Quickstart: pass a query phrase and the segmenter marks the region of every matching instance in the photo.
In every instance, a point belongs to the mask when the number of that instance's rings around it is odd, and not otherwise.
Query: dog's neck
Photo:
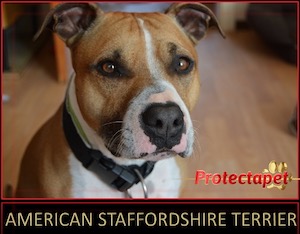
[[[142,165],[146,161],[142,159],[137,159],[133,160],[120,157],[115,157],[107,148],[104,143],[102,138],[98,135],[96,131],[91,128],[84,119],[82,115],[78,104],[76,94],[75,79],[75,75],[74,73],[70,79],[69,87],[68,87],[66,99],[68,99],[69,105],[72,111],[71,115],[74,124],[83,142],[85,143],[86,147],[97,150],[101,151],[104,155],[114,161],[118,164],[123,165],[129,165],[133,164],[138,165]]]

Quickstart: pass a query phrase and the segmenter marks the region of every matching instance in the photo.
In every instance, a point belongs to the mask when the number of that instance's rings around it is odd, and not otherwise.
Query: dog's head
[[[87,124],[102,138],[108,150],[118,157],[133,159],[157,160],[176,155],[184,157],[191,155],[193,143],[193,128],[189,112],[195,104],[198,98],[199,88],[198,57],[194,47],[205,34],[207,29],[212,26],[216,26],[222,35],[224,35],[213,13],[206,6],[199,4],[174,4],[164,13],[105,13],[95,4],[62,4],[51,11],[47,17],[41,29],[48,28],[56,32],[71,50],[73,66],[76,74],[75,83],[77,101],[82,115]]]

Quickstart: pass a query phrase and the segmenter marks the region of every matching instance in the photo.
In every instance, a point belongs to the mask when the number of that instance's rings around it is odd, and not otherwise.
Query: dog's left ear
[[[219,24],[215,15],[209,8],[202,4],[198,3],[182,3],[178,4],[174,3],[168,8],[165,13],[171,17],[175,17],[180,26],[184,29],[185,32],[193,42],[195,44],[204,37],[208,28],[213,27],[217,27],[221,35],[225,38],[225,35]]]
[[[63,3],[58,5],[49,12],[44,21],[43,24],[37,34],[35,35],[34,40],[36,40],[43,31],[46,28],[58,34],[61,39],[66,42],[67,46],[71,46],[92,24],[98,15],[102,14],[102,10],[95,4],[91,3]]]

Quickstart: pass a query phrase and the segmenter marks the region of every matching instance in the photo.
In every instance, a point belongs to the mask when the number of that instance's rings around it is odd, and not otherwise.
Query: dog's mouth
[[[112,148],[108,148],[109,151],[116,157],[120,158],[137,159],[142,159],[150,161],[157,161],[168,158],[178,156],[184,157],[182,152],[178,154],[178,153],[172,150],[166,149],[162,149],[155,151],[151,153],[146,152],[138,154],[139,155],[134,154],[130,154],[130,155],[126,153],[126,154],[121,150],[117,148],[119,147],[114,147]]]
[[[108,148],[110,151],[115,157],[133,159],[141,159],[149,161],[158,161],[160,160],[169,158],[179,156],[183,158],[186,157],[185,152],[181,152],[179,153],[173,150],[166,148],[164,148],[158,149],[153,152],[145,152],[145,149],[140,149],[143,153],[136,154],[132,153],[133,154],[129,154],[127,153],[132,151],[131,150],[123,146],[122,145],[121,141],[117,142],[112,147]],[[123,147],[123,149],[120,148]]]
[[[161,148],[163,149],[156,150],[155,152],[151,153],[141,153],[139,158],[145,159],[149,160],[150,159],[154,161],[166,158],[172,157],[177,155],[178,154],[174,151],[166,148]]]

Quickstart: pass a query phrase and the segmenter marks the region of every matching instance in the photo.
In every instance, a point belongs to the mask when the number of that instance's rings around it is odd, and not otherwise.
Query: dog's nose
[[[180,143],[181,137],[184,130],[184,123],[183,114],[180,108],[177,104],[173,103],[168,103],[164,104],[156,103],[151,105],[142,113],[141,117],[142,127],[146,135],[149,136],[151,142],[157,146],[157,149],[161,149],[165,148],[170,149],[174,146]]]

